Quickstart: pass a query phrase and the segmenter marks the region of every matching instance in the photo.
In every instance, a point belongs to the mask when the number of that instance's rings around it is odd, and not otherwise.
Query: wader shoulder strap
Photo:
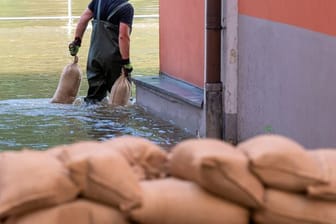
[[[109,15],[107,18],[107,21],[109,21],[115,13],[116,13],[123,7],[128,4],[131,4],[129,2],[125,2],[121,4],[114,8],[114,9]]]
[[[101,4],[101,0],[99,0],[98,3],[97,15],[96,19],[97,17],[97,20],[100,20]]]

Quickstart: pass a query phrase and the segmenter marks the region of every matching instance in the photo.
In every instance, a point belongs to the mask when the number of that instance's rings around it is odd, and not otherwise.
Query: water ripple
[[[9,149],[16,150],[24,147],[38,149],[44,149],[55,145],[72,143],[83,140],[97,140],[101,141],[124,135],[132,135],[146,138],[165,147],[169,147],[184,139],[193,137],[183,130],[178,129],[175,125],[161,120],[152,116],[136,105],[125,107],[112,108],[107,105],[77,106],[73,105],[51,104],[48,99],[14,99],[0,101],[0,151]]]

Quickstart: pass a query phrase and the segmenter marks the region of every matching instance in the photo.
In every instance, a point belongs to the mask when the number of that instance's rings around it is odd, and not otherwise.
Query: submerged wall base
[[[171,78],[165,75],[161,75],[157,76],[142,76],[134,77],[133,80],[136,86],[136,104],[146,109],[151,113],[165,120],[170,121],[179,127],[196,136],[202,136],[203,96],[204,93],[202,89],[191,85],[182,81]]]

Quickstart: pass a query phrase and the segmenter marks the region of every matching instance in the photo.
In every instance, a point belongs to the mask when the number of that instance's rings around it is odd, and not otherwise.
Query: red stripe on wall
[[[336,36],[336,0],[239,0],[239,13],[246,15],[265,19],[283,23],[301,27],[307,29],[327,34]]]

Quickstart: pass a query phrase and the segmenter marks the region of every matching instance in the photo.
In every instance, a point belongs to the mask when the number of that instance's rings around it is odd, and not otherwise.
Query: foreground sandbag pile
[[[263,224],[336,224],[336,151],[329,149],[306,150],[299,144],[285,137],[274,135],[264,135],[252,138],[234,146],[219,140],[207,139],[192,139],[183,141],[167,151],[147,140],[139,137],[125,136],[102,142],[83,142],[55,147],[45,151],[34,151],[26,149],[19,152],[0,152],[0,224],[60,224],[71,224],[75,223],[86,224],[125,224],[129,223],[150,224],[247,224],[251,222]]]
[[[244,151],[249,158],[250,170],[258,177],[265,187],[264,201],[263,206],[253,211],[252,215],[255,223],[266,224],[313,224],[329,224],[336,223],[336,202],[332,190],[335,186],[336,151],[330,150],[306,150],[299,144],[289,139],[279,136],[260,136],[241,143],[237,146],[238,150]],[[325,158],[329,156],[329,161]]]

